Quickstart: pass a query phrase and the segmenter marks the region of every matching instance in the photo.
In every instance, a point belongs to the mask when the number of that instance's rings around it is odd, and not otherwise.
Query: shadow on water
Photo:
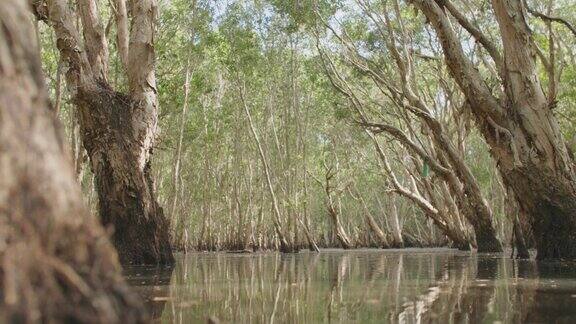
[[[126,269],[128,280],[145,298],[158,323],[205,323],[209,321],[227,323],[313,323],[320,322],[343,323],[487,323],[497,322],[506,323],[576,323],[576,263],[556,263],[538,264],[533,261],[512,260],[502,255],[478,255],[443,249],[409,249],[405,250],[362,250],[350,251],[326,250],[319,254],[309,253],[291,254],[265,253],[247,254],[197,253],[179,257],[174,270],[137,268]]]

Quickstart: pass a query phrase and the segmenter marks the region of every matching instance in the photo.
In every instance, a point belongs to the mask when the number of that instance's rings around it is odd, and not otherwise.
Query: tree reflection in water
[[[159,323],[206,323],[210,318],[213,322],[250,323],[307,323],[318,322],[351,323],[387,322],[396,323],[464,323],[491,322],[514,323],[537,322],[569,322],[576,317],[576,267],[567,263],[537,264],[532,261],[518,261],[509,259],[502,255],[478,255],[449,250],[369,250],[347,251],[330,250],[319,253],[282,254],[274,253],[250,254],[202,253],[180,256],[168,284],[167,271],[145,272],[140,269],[127,269],[127,277],[147,299]]]
[[[164,312],[166,303],[169,299],[168,296],[171,285],[172,275],[174,267],[170,266],[132,266],[124,270],[124,274],[127,278],[128,283],[135,288],[143,298],[146,306],[151,315],[154,320],[159,320]],[[186,268],[186,265],[181,265],[185,268]]]

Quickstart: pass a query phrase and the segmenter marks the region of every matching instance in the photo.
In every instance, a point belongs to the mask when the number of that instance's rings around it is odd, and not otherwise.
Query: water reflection
[[[127,273],[131,283],[147,298],[158,316],[157,321],[165,323],[205,323],[209,321],[227,323],[313,323],[318,322],[341,323],[383,323],[490,323],[563,322],[572,323],[576,321],[576,267],[565,263],[538,265],[531,261],[515,261],[499,255],[478,256],[452,250],[407,250],[401,251],[362,250],[358,251],[324,251],[320,254],[306,253],[284,255],[275,253],[257,254],[214,254],[202,253],[180,256],[168,284],[165,271],[153,273],[137,269],[128,269]]]
[[[171,280],[174,267],[157,267],[133,266],[125,270],[125,275],[129,284],[136,288],[138,292],[143,298],[152,318],[155,320],[159,320],[164,312],[166,302],[169,300],[169,296]]]

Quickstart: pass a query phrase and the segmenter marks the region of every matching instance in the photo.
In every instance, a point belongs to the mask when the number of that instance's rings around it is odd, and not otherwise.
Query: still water
[[[165,269],[134,267],[126,270],[127,279],[145,297],[157,323],[414,323],[576,323],[576,263],[537,263],[533,261],[515,261],[502,254],[480,255],[444,249],[405,249],[401,250],[325,250],[318,254],[305,252],[297,254],[259,253],[254,254],[198,253],[178,256],[175,268],[171,270]]]

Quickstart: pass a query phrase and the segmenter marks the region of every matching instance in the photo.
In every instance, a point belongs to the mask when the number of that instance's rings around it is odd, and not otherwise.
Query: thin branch
[[[525,6],[528,12],[534,16],[548,22],[554,22],[559,23],[563,25],[569,29],[576,38],[576,29],[571,23],[566,20],[562,18],[548,15],[542,13],[536,10],[529,7],[526,1],[525,2]]]

